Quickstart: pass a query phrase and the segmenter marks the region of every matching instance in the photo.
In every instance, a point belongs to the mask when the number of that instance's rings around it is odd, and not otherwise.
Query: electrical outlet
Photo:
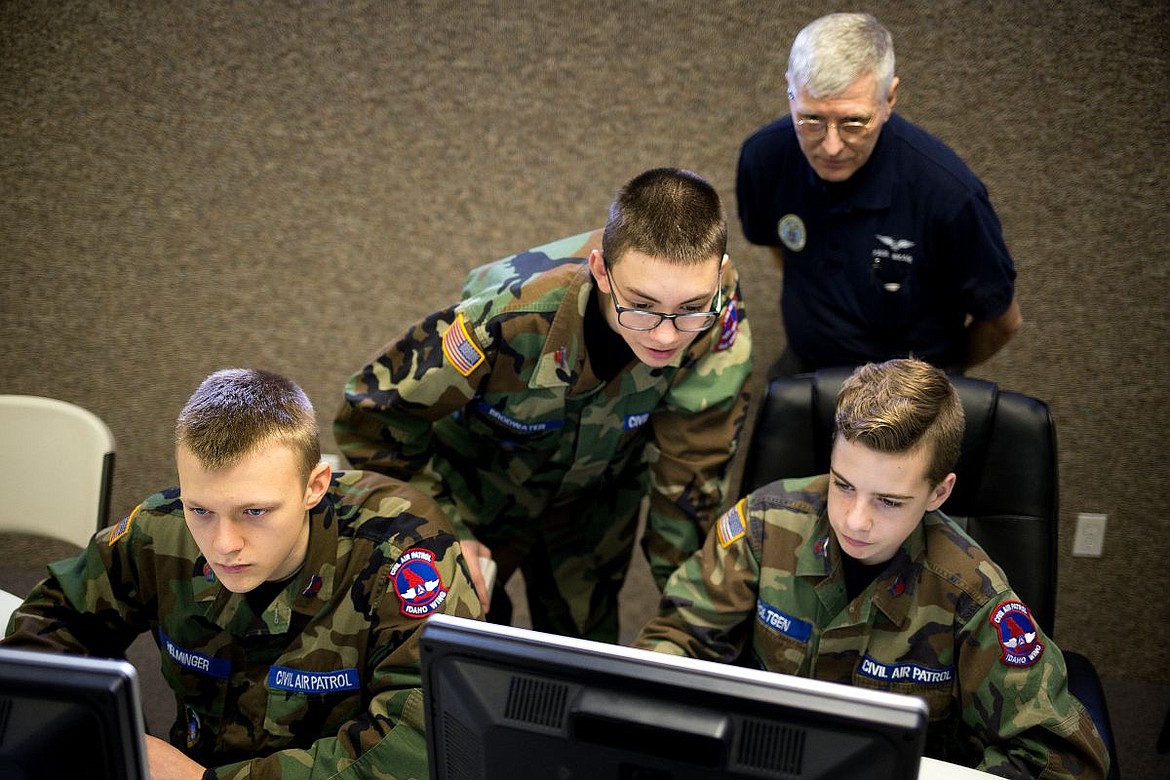
[[[1080,557],[1101,557],[1103,553],[1103,547],[1107,516],[1099,513],[1078,513],[1075,531],[1072,555]]]

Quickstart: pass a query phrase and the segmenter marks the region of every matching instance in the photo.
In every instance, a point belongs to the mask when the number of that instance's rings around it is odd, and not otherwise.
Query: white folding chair
[[[0,395],[0,531],[46,536],[85,547],[95,531],[107,524],[114,463],[114,438],[108,426],[95,414],[71,403],[46,397],[22,395]]]
[[[11,615],[22,603],[22,599],[15,595],[4,590],[0,590],[0,636],[4,635],[8,623]]]

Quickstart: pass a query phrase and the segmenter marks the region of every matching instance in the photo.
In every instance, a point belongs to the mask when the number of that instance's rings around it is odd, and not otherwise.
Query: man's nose
[[[238,551],[242,546],[242,537],[239,533],[235,523],[225,519],[221,519],[217,524],[213,540],[213,544],[217,553],[230,553]]]
[[[839,132],[836,124],[829,124],[821,144],[823,150],[832,157],[844,150],[845,144]]]

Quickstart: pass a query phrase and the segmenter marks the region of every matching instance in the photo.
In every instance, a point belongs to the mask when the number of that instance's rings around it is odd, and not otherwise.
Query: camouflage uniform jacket
[[[218,584],[186,527],[177,488],[154,494],[118,525],[100,531],[80,557],[50,564],[50,573],[14,615],[5,645],[119,658],[137,635],[150,630],[159,644],[163,675],[176,696],[177,714],[170,742],[224,778],[426,778],[427,768],[416,630],[433,611],[479,618],[481,612],[450,526],[436,505],[410,487],[375,474],[354,471],[337,475],[322,501],[309,512],[310,542],[303,569],[261,614],[254,614],[243,594],[234,594]],[[413,584],[437,580],[437,586],[412,591]]]
[[[847,598],[839,548],[826,516],[828,477],[777,481],[749,495],[720,518],[703,548],[672,576],[666,587],[660,614],[645,627],[635,644],[652,650],[722,661],[737,661],[750,639],[753,661],[767,670],[916,696],[926,700],[930,711],[926,754],[1006,777],[1103,778],[1108,760],[1103,744],[1082,705],[1068,692],[1066,667],[1061,652],[1037,626],[998,568],[954,522],[939,512],[928,512],[883,573],[850,603]]]
[[[659,583],[697,547],[723,505],[728,465],[745,418],[751,344],[734,267],[723,273],[723,314],[711,329],[698,335],[677,365],[654,369],[635,359],[607,383],[596,378],[584,342],[584,317],[594,286],[585,258],[601,244],[598,230],[514,255],[471,271],[459,303],[431,315],[393,343],[350,379],[333,431],[343,453],[354,465],[406,479],[438,499],[465,538],[473,534],[490,547],[522,549],[542,533],[561,589],[580,625],[592,585],[607,563],[629,560],[637,509],[646,492],[648,463],[651,498],[645,548]],[[548,510],[572,506],[570,528],[552,528]]]

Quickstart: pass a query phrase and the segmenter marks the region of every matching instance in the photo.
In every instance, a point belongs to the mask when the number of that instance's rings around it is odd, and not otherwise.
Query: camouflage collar
[[[871,584],[873,606],[895,625],[903,626],[914,599],[903,597],[912,595],[915,573],[926,555],[924,523],[919,523],[892,560],[890,567]],[[830,602],[835,601],[834,593],[844,598],[844,576],[840,569],[842,552],[829,524],[826,506],[820,511],[812,533],[800,548],[796,575],[822,580],[815,585],[819,597],[831,611],[836,611]]]
[[[544,389],[569,388],[567,394],[570,398],[590,395],[604,386],[592,370],[584,345],[584,318],[594,286],[588,265],[583,263],[575,271],[565,287],[564,292],[545,337],[540,354],[528,383],[529,389]],[[654,369],[636,359],[632,368],[620,372],[618,376],[633,375],[638,388],[669,382],[676,372],[672,370]]]
[[[327,602],[332,598],[334,590],[334,578],[331,574],[337,570],[338,543],[338,521],[334,494],[329,490],[322,499],[309,513],[308,519],[310,531],[309,547],[295,589],[288,592],[298,594],[292,608],[297,612],[311,616],[319,611],[321,603]]]
[[[895,625],[903,628],[908,618],[909,610],[915,601],[913,597],[914,585],[926,553],[924,520],[914,530],[903,544],[891,562],[891,566],[873,583],[873,604]]]
[[[563,387],[575,383],[580,386],[582,378],[591,384],[597,383],[590,370],[588,377],[584,377],[583,321],[591,288],[591,274],[587,264],[582,263],[576,270],[567,285],[545,337],[540,356],[529,380],[529,387],[533,389]],[[584,389],[575,387],[574,392]]]

